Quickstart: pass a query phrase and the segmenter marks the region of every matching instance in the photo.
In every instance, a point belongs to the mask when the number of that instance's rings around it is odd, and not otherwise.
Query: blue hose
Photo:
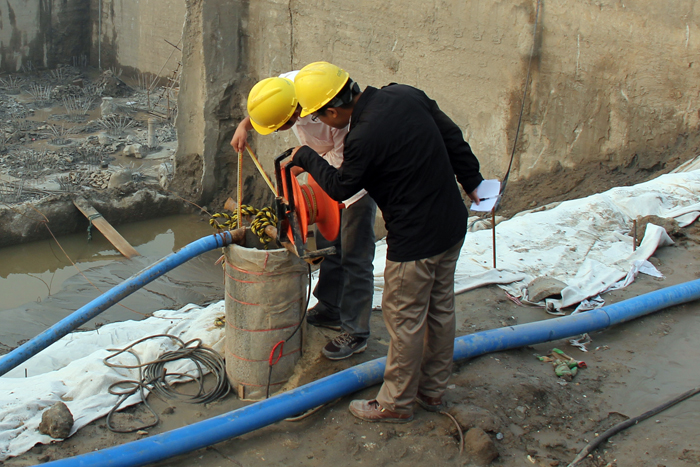
[[[219,416],[174,430],[110,448],[44,464],[56,466],[116,466],[133,467],[160,461],[239,436],[382,382],[386,358],[380,358],[342,371],[290,391]],[[454,360],[460,360],[498,351],[516,348],[582,334],[602,329],[672,306],[700,299],[700,279],[663,289],[599,309],[576,315],[496,329],[459,337],[455,341]]]
[[[180,250],[165,257],[151,266],[132,276],[128,279],[90,302],[37,336],[4,356],[0,357],[0,376],[5,374],[88,321],[147,284],[190,259],[203,253],[229,244],[233,241],[229,231],[224,232],[202,238],[187,245]]]

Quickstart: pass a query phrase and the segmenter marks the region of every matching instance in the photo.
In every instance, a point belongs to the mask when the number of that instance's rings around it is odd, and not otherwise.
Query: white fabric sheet
[[[38,443],[48,444],[53,441],[51,437],[41,434],[38,430],[43,411],[62,400],[73,414],[74,424],[71,435],[90,422],[107,414],[119,398],[109,394],[106,389],[113,383],[125,379],[138,379],[137,370],[116,369],[105,366],[102,360],[112,353],[106,349],[122,348],[139,339],[156,334],[169,334],[177,336],[186,342],[199,337],[204,344],[223,353],[224,329],[214,326],[215,319],[224,315],[224,301],[202,308],[195,305],[188,305],[179,310],[158,311],[149,319],[108,324],[94,331],[71,333],[0,378],[0,461],[27,451]],[[177,348],[170,339],[161,338],[138,345],[134,348],[143,362],[151,361],[163,353]],[[168,371],[196,374],[195,367],[185,360],[168,365]],[[111,361],[135,364],[133,357],[124,354]],[[124,403],[123,407],[141,402],[140,395],[136,394]]]

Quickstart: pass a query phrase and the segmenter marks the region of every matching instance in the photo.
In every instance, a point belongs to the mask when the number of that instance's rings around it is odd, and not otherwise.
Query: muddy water
[[[54,239],[0,249],[0,354],[22,341],[31,338],[101,294],[97,289],[106,291],[163,257],[197,239],[213,233],[205,218],[195,215],[181,215],[117,226],[118,231],[142,256],[127,260],[94,228],[90,243],[85,232],[59,238],[60,248]],[[177,308],[191,302],[202,304],[223,298],[222,268],[213,264],[222,252],[213,251],[188,261],[120,302],[126,307],[115,305],[85,325],[84,329],[92,329],[102,323],[132,319],[140,319],[156,310]],[[61,247],[75,264],[68,260]]]

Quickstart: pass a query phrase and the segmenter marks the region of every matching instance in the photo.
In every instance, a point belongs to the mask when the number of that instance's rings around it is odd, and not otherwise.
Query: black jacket
[[[294,163],[308,171],[331,198],[339,201],[349,198],[362,188],[366,189],[382,211],[388,232],[387,241],[388,246],[387,259],[396,262],[412,261],[427,258],[446,251],[466,235],[467,211],[455,181],[455,175],[467,193],[473,191],[483,179],[479,171],[479,163],[466,142],[459,127],[439,109],[438,105],[422,91],[406,85],[391,85],[381,89],[369,87],[362,93],[353,110],[350,129],[345,141],[343,165],[337,170],[305,145],[295,154]]]

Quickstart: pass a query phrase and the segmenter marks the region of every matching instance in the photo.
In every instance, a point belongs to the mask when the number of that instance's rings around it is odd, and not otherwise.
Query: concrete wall
[[[208,202],[214,197],[218,197],[220,208],[227,196],[234,196],[237,179],[237,158],[229,144],[237,123],[245,116],[243,111],[248,90],[254,83],[248,78],[247,43],[247,2],[231,0],[224,1],[196,0],[187,0],[187,11],[184,30],[183,71],[178,100],[178,115],[176,121],[179,142],[175,164],[175,175],[172,188],[182,196],[202,202]],[[257,180],[254,166],[247,157],[243,175],[246,186],[245,203],[260,207],[267,188]]]
[[[89,0],[5,0],[0,3],[0,71],[12,73],[31,68],[54,68],[58,63],[71,64],[73,56],[77,58],[89,51],[86,46],[89,32]]]
[[[366,0],[260,0],[250,3],[237,33],[246,40],[239,61],[248,79],[239,81],[247,87],[233,90],[241,99],[229,99],[221,106],[232,105],[225,118],[238,118],[251,82],[319,60],[328,60],[345,68],[362,85],[380,86],[395,81],[424,89],[458,123],[480,159],[485,176],[503,178],[512,150],[533,38],[537,1],[451,0],[386,0],[381,2]],[[612,168],[636,163],[643,169],[653,167],[684,138],[698,134],[700,99],[700,30],[694,0],[640,0],[629,4],[620,0],[563,0],[541,3],[530,90],[525,101],[522,127],[511,178],[516,179],[582,165],[600,163]],[[296,143],[291,131],[281,135],[256,138],[255,145],[268,170],[272,170],[272,157]],[[211,39],[210,46],[219,48],[232,30],[217,29],[205,24],[200,34]],[[197,130],[180,135],[193,140],[212,138],[206,131],[217,131],[214,123],[202,134]],[[191,72],[210,79],[212,74],[197,61]],[[224,0],[199,0],[198,5],[217,5]],[[225,87],[227,82],[207,82],[208,88]],[[222,121],[205,113],[196,118]],[[205,161],[216,156],[204,154]]]
[[[112,67],[123,69],[124,76],[134,76],[138,73],[148,73],[160,76],[172,76],[181,60],[181,51],[183,46],[181,40],[186,8],[185,0],[90,0],[92,32],[91,37],[91,65],[96,67],[101,63],[103,70]],[[179,51],[166,41],[178,47]]]

